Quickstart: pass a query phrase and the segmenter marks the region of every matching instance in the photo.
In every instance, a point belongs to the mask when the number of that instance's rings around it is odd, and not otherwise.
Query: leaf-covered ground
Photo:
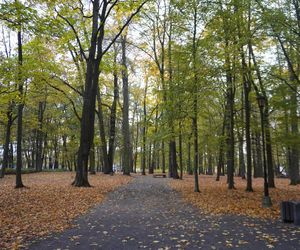
[[[40,173],[34,174],[23,175],[23,184],[29,188],[19,189],[14,189],[15,176],[7,176],[0,181],[0,249],[11,248],[16,248],[29,239],[46,235],[52,232],[59,232],[71,225],[71,220],[84,213],[90,208],[104,199],[105,194],[119,186],[129,182],[131,178],[120,175],[108,176],[98,174],[89,178],[92,188],[76,188],[70,185],[75,175],[74,173]]]
[[[91,209],[89,213],[79,218],[74,222],[75,226],[61,233],[53,235],[42,240],[34,240],[27,248],[31,250],[39,250],[68,249],[76,250],[91,249],[125,249],[129,250],[138,249],[221,249],[275,249],[280,250],[299,249],[300,243],[300,228],[291,224],[284,224],[279,221],[263,220],[244,216],[232,215],[215,216],[211,214],[207,214],[186,202],[181,198],[179,193],[169,187],[170,178],[154,178],[150,175],[144,176],[134,176],[133,181],[108,194],[105,201]]]
[[[300,200],[300,185],[296,186],[289,186],[289,179],[276,179],[276,188],[270,189],[270,195],[273,204],[272,208],[262,209],[263,185],[263,179],[259,178],[253,179],[253,186],[254,192],[246,192],[246,180],[236,177],[235,180],[235,190],[228,190],[226,182],[226,177],[222,176],[219,182],[215,181],[215,176],[205,176],[201,175],[199,179],[200,193],[194,193],[194,177],[192,176],[185,175],[183,180],[173,180],[170,185],[174,189],[180,192],[185,200],[200,208],[205,212],[218,215],[227,214],[233,214],[244,215],[255,218],[270,219],[276,219],[280,218],[280,202],[286,200]]]

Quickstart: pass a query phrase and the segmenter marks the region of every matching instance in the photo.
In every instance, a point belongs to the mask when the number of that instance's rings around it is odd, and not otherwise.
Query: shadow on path
[[[94,208],[86,215],[76,220],[75,227],[57,235],[53,235],[46,239],[32,244],[29,249],[43,250],[48,249],[131,249],[226,249],[230,248],[249,249],[300,249],[300,228],[293,225],[287,225],[280,222],[263,221],[240,216],[209,216],[204,214],[196,208],[184,202],[179,195],[168,186],[168,179],[138,176],[130,184],[121,187],[109,194],[104,202]]]

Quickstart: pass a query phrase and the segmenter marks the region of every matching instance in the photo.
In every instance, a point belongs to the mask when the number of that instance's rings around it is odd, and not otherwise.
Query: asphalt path
[[[183,201],[180,195],[169,187],[167,178],[158,178],[138,176],[130,183],[117,189],[109,194],[104,202],[96,206],[85,215],[74,221],[74,227],[59,234],[54,234],[44,239],[38,239],[28,246],[29,249],[45,250],[50,249],[85,249],[112,249],[116,250],[125,249],[131,250],[136,249],[257,249],[300,249],[300,228],[290,224],[284,224],[279,221],[273,221],[253,219],[247,217],[231,215],[217,216],[208,215],[202,211]]]

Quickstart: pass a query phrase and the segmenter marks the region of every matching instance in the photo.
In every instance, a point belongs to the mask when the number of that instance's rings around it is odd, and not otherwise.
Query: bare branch
[[[55,9],[55,11],[60,18],[62,19],[69,25],[73,32],[75,36],[77,42],[80,49],[81,54],[85,59],[86,61],[87,59],[87,58],[84,51],[80,40],[77,32],[75,28],[67,18],[63,16]]]
[[[271,74],[271,76],[280,80],[286,84],[290,89],[296,93],[299,98],[300,94],[297,89],[298,88],[296,88],[289,83],[289,81],[284,78],[280,76],[275,74]]]
[[[56,79],[63,83],[64,84],[75,92],[81,96],[83,96],[83,93],[82,93],[78,90],[72,86],[71,85],[70,83],[69,83],[65,80],[56,75],[52,75],[51,77],[52,79]]]
[[[65,97],[69,100],[71,104],[75,115],[78,119],[80,122],[81,120],[81,118],[78,113],[76,109],[75,103],[74,102],[64,91],[57,87],[53,85],[48,81],[46,79],[42,79],[46,82],[47,85],[61,93],[64,94]]]
[[[132,13],[120,30],[114,38],[106,48],[103,52],[102,54],[104,55],[110,48],[115,42],[123,32],[127,26],[128,26],[131,21],[140,11],[143,7],[149,0],[145,0],[137,9],[134,13]]]

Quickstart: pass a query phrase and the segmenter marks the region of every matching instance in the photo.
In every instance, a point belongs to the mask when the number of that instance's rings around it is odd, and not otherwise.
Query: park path
[[[300,228],[290,224],[284,224],[280,222],[262,221],[245,217],[228,215],[220,217],[206,215],[191,205],[184,202],[178,193],[172,190],[168,184],[169,179],[138,176],[130,183],[117,189],[108,195],[105,201],[92,209],[89,213],[75,221],[75,227],[67,230],[60,234],[53,235],[43,240],[38,241],[29,246],[29,249],[45,250],[50,249],[98,249],[113,250],[127,249],[131,250],[138,249],[223,249],[231,248],[246,249],[300,249]]]

